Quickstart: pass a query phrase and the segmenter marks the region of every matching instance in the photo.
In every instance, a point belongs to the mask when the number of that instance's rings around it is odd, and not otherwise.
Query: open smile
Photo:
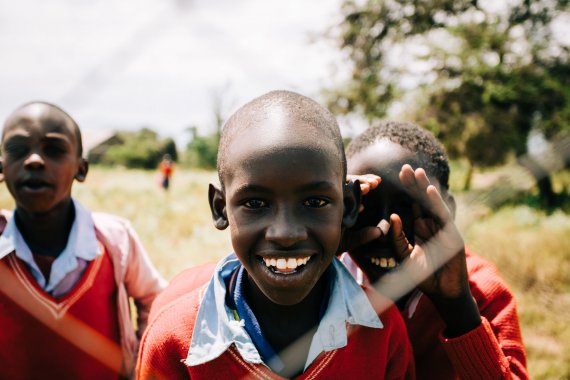
[[[303,268],[311,258],[311,256],[307,256],[303,257],[296,258],[288,257],[261,257],[266,266],[275,273],[287,275],[295,273]]]
[[[397,266],[398,264],[394,258],[392,257],[387,257],[389,258],[383,257],[372,257],[371,256],[370,261],[371,264],[384,269],[391,269]]]

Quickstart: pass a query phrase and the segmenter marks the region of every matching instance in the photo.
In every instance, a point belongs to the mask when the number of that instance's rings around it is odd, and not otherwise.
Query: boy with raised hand
[[[359,187],[346,184],[346,163],[340,131],[332,114],[311,99],[292,92],[274,91],[257,98],[240,108],[228,121],[222,131],[218,159],[220,187],[210,185],[209,197],[214,223],[217,229],[230,228],[234,252],[218,263],[210,283],[171,302],[160,310],[151,321],[141,343],[137,372],[139,378],[197,379],[282,378],[409,378],[414,377],[410,346],[401,317],[395,307],[388,307],[379,315],[372,307],[365,293],[335,256],[344,230],[356,221],[359,205]],[[177,290],[166,288],[166,293]]]
[[[351,260],[345,255],[342,259],[357,277],[363,275],[354,265],[355,261],[369,280],[397,301],[407,326],[415,357],[417,376],[421,378],[451,379],[456,378],[528,378],[525,350],[522,341],[514,297],[493,264],[467,249],[459,232],[454,223],[455,203],[453,196],[448,192],[449,164],[443,147],[432,134],[415,124],[399,122],[382,122],[371,127],[351,142],[347,149],[348,172],[355,175],[369,173],[382,176],[382,183],[363,198],[364,209],[355,228],[378,225],[384,236],[349,252]],[[406,282],[411,285],[404,289],[399,286]]]
[[[83,159],[81,134],[77,123],[59,107],[45,102],[32,102],[19,107],[6,120],[2,134],[1,176],[16,204],[14,212],[1,211],[0,235],[0,340],[4,346],[0,353],[0,378],[115,379],[131,376],[134,372],[139,337],[144,329],[152,301],[166,284],[151,264],[135,232],[126,220],[106,214],[92,213],[71,197],[73,180],[84,181],[88,170],[87,161]],[[129,298],[133,298],[137,309],[138,332],[131,322]]]

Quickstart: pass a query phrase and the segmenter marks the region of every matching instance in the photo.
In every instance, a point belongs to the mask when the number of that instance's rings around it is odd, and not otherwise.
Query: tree
[[[130,168],[134,168],[155,169],[165,153],[170,154],[174,161],[177,157],[176,146],[172,139],[161,140],[156,132],[148,128],[144,128],[135,132],[117,132],[120,138],[121,144],[114,145],[109,148],[101,159],[101,164],[112,165],[123,165]]]
[[[198,134],[198,128],[194,126],[188,128],[187,130],[191,135],[191,139],[187,146],[187,154],[190,165],[208,169],[215,169],[217,162],[218,145],[220,140],[221,132],[226,119],[227,111],[230,107],[232,102],[228,98],[228,94],[231,86],[227,82],[224,86],[216,90],[212,94],[212,111],[214,132],[206,136],[202,136]]]
[[[346,0],[342,5],[343,19],[340,25],[340,47],[348,52],[353,68],[351,80],[342,87],[326,91],[332,112],[360,114],[371,120],[385,116],[389,105],[404,97],[403,78],[414,77],[423,97],[413,112],[417,121],[433,131],[445,144],[451,157],[466,157],[472,165],[481,166],[500,164],[512,153],[518,156],[525,154],[527,137],[532,129],[539,129],[549,138],[570,133],[570,49],[552,37],[552,25],[568,6],[569,0],[520,0],[518,4],[503,2],[486,2],[487,6],[476,0],[369,0],[363,3]],[[554,199],[549,177],[544,172],[536,177],[541,195],[547,205],[553,205]],[[420,73],[409,61],[422,64],[424,68]],[[500,5],[491,10],[489,5]]]
[[[218,147],[220,136],[219,132],[206,136],[200,136],[197,132],[197,127],[191,127],[187,129],[191,134],[191,141],[188,143],[187,148],[188,161],[192,167],[193,166],[208,169],[216,169]]]

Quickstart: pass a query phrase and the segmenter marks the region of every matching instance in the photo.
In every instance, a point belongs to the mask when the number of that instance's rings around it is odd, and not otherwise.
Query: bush
[[[177,161],[176,145],[172,139],[161,140],[157,133],[147,128],[141,130],[136,132],[120,132],[119,135],[123,143],[109,147],[99,162],[105,165],[117,165],[132,168],[155,169],[165,153],[170,154],[173,160]]]

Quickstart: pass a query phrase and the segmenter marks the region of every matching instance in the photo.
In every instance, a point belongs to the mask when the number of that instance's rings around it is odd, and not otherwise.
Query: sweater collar
[[[226,304],[226,280],[240,264],[235,254],[231,254],[219,263],[201,301],[187,357],[184,364],[191,366],[202,364],[215,359],[234,344],[243,359],[252,364],[264,364],[259,352],[244,327],[244,321],[237,321],[234,313]],[[328,306],[313,337],[306,362],[305,369],[323,352],[345,347],[348,341],[346,323],[374,328],[382,328],[383,326],[377,314],[372,307],[365,293],[339,261],[335,258],[331,266],[332,288]]]

